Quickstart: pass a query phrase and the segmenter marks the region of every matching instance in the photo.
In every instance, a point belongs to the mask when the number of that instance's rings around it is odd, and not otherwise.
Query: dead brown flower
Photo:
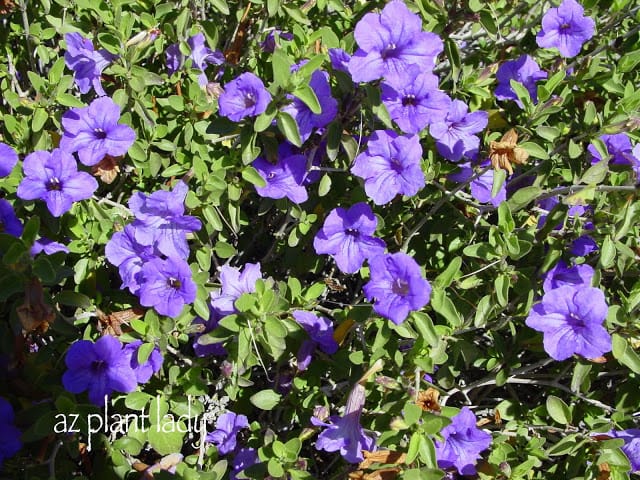
[[[508,170],[509,174],[513,174],[512,164],[526,164],[529,154],[522,148],[517,146],[518,136],[514,128],[505,133],[500,141],[491,141],[489,147],[489,157],[495,170],[502,169]]]
[[[99,177],[105,184],[110,184],[114,181],[118,174],[120,170],[118,163],[122,157],[113,157],[107,154],[101,161],[92,167],[92,171],[93,175]]]
[[[441,410],[440,406],[438,402],[440,393],[436,389],[429,387],[424,391],[420,391],[417,399],[416,404],[420,407],[425,411],[431,411],[438,412]]]
[[[41,333],[45,333],[55,318],[55,311],[52,306],[44,302],[43,290],[41,282],[38,278],[32,278],[26,286],[24,304],[17,307],[16,311],[25,332],[29,333],[35,331]]]
[[[16,7],[16,5],[14,1],[10,0],[0,0],[0,15],[5,15],[11,13]]]

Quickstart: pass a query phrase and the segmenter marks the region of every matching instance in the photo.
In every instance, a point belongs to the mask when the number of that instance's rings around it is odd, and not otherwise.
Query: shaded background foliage
[[[121,414],[147,408],[185,415],[191,394],[193,416],[208,412],[213,417],[226,408],[248,416],[251,426],[239,436],[240,443],[262,450],[253,478],[345,478],[353,468],[336,454],[315,450],[310,418],[319,405],[337,414],[353,386],[378,359],[385,365],[368,382],[362,426],[378,433],[377,447],[408,454],[392,468],[399,478],[441,478],[432,441],[462,405],[471,405],[494,440],[478,467],[480,478],[628,478],[629,462],[620,450],[622,440],[593,439],[594,434],[636,427],[640,367],[638,314],[640,303],[637,180],[628,167],[592,167],[586,148],[591,143],[606,153],[601,134],[625,132],[637,143],[640,121],[638,7],[633,1],[583,1],[588,14],[596,20],[597,34],[574,59],[560,60],[554,51],[539,49],[534,38],[549,2],[442,2],[426,0],[406,3],[446,45],[436,67],[442,90],[489,114],[489,125],[482,135],[481,152],[513,126],[531,159],[506,181],[508,200],[498,208],[474,201],[465,187],[447,179],[458,167],[439,156],[429,135],[421,139],[426,187],[412,198],[402,197],[375,209],[379,235],[391,251],[407,251],[422,267],[433,288],[431,303],[400,326],[374,315],[360,293],[369,273],[342,275],[327,256],[314,255],[313,237],[332,208],[367,200],[362,184],[348,169],[373,130],[391,126],[376,83],[354,86],[346,73],[331,69],[326,49],[339,47],[354,53],[353,27],[368,12],[384,6],[384,2],[184,1],[25,1],[1,3],[0,138],[23,157],[36,150],[50,150],[58,145],[64,111],[90,103],[94,93],[80,95],[64,62],[64,33],[79,32],[119,58],[104,70],[101,82],[137,135],[112,184],[102,183],[92,199],[75,204],[70,214],[53,219],[42,202],[21,202],[14,194],[23,174],[18,167],[2,183],[2,191],[26,225],[21,240],[0,233],[0,321],[1,395],[13,403],[25,447],[3,467],[8,478],[140,478],[136,470],[177,452],[184,455],[174,475],[190,479],[223,478],[229,467],[213,446],[195,448],[200,438],[187,435],[118,434],[94,439],[94,450],[86,453],[84,435],[53,434],[55,413],[98,413],[85,396],[66,393],[61,385],[66,350],[75,339],[96,339],[105,331],[159,346],[165,357],[163,370],[139,391],[120,396],[113,408]],[[118,271],[104,259],[104,244],[132,218],[127,203],[133,191],[152,193],[186,175],[189,180],[188,213],[201,218],[204,227],[191,238],[191,269],[199,290],[195,303],[174,320],[140,308],[135,297],[122,289]],[[245,71],[261,77],[279,106],[290,91],[302,96],[313,70],[327,69],[340,113],[324,132],[304,143],[302,151],[322,158],[321,180],[308,188],[310,199],[301,205],[257,196],[253,185],[261,182],[250,163],[260,154],[275,160],[280,142],[297,142],[295,129],[273,107],[253,121],[237,124],[217,115],[217,89]],[[592,265],[610,307],[605,326],[613,336],[613,352],[594,362],[577,356],[562,362],[552,361],[542,348],[541,335],[523,324],[532,306],[542,296],[542,275],[561,258],[570,261],[569,247],[589,222],[599,251],[576,261]],[[260,261],[265,281],[235,303],[240,314],[226,318],[209,338],[225,340],[228,357],[197,358],[192,350],[195,317],[209,317],[208,296],[218,283],[219,267],[227,262],[235,266]],[[318,354],[305,373],[297,373],[293,359],[305,335],[289,314],[296,309],[313,309],[333,319],[341,346],[335,355]],[[501,63],[525,53],[534,56],[549,78],[538,83],[538,104],[533,104],[525,88],[515,89],[524,107],[495,100],[495,72]],[[210,48],[224,51],[227,64],[207,67],[208,87],[203,89],[191,64],[169,76],[164,51],[177,41],[188,56],[187,38],[202,31]],[[32,258],[27,252],[38,235],[66,243],[70,252]],[[420,409],[413,398],[430,387],[440,395],[441,412]],[[274,27],[293,34],[292,40],[278,39],[273,54],[260,46]],[[26,294],[39,309],[30,311],[28,326],[18,316]],[[292,77],[289,66],[306,58],[311,65],[304,74]],[[562,201],[548,213],[536,202],[560,194]],[[584,204],[592,207],[579,217],[569,217],[569,207]]]

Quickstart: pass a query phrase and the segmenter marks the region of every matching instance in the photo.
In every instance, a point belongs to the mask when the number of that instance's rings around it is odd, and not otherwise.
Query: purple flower
[[[1,397],[0,398],[0,470],[5,459],[12,457],[19,452],[23,445],[21,439],[22,432],[14,425],[14,420],[15,416],[12,405],[8,401]]]
[[[182,312],[184,305],[193,303],[196,297],[196,286],[191,277],[191,271],[187,262],[178,258],[169,258],[163,260],[157,257],[142,265],[141,275],[143,280],[139,288],[140,304],[144,306],[153,307],[160,314],[175,318]]]
[[[103,48],[95,52],[92,42],[78,33],[68,33],[64,35],[67,46],[67,50],[64,56],[67,67],[74,71],[74,79],[81,93],[87,93],[92,86],[97,95],[104,96],[105,92],[101,85],[100,78],[103,70],[112,62],[118,58],[118,56],[110,53]]]
[[[136,340],[124,346],[124,350],[130,359],[130,365],[135,373],[137,384],[144,384],[148,382],[154,373],[158,372],[161,368],[163,363],[163,357],[161,352],[157,346],[154,347],[145,363],[141,365],[138,361],[138,355],[139,347],[143,344],[142,340]]]
[[[460,475],[476,475],[475,465],[482,452],[490,447],[492,440],[491,435],[477,428],[476,423],[477,419],[473,412],[467,407],[463,407],[458,414],[451,419],[451,423],[442,429],[440,433],[443,437],[443,441],[436,440],[435,444],[438,466],[445,469],[455,467]]]
[[[375,312],[397,324],[402,323],[408,316],[411,311],[419,310],[429,302],[431,291],[431,287],[428,281],[423,277],[419,266],[414,259],[401,252],[391,254],[380,255],[369,259],[370,267],[370,280],[363,288],[366,298],[371,301],[375,299],[374,308]]]
[[[494,170],[490,169],[470,183],[470,188],[472,196],[480,203],[491,203],[494,207],[498,207],[502,202],[506,200],[506,188],[504,182],[494,198],[492,193],[494,174]],[[473,176],[474,172],[470,162],[458,164],[460,171],[449,176],[450,180],[460,183],[463,183]],[[484,162],[479,166],[482,168],[489,164]]]
[[[24,200],[32,200],[39,199],[45,201],[49,210],[53,216],[58,217],[69,210],[74,202],[90,198],[98,187],[97,181],[89,174],[85,172],[78,172],[76,159],[70,154],[60,149],[55,149],[51,152],[43,151],[33,152],[24,159],[23,165],[24,177],[17,189],[17,196]]]
[[[138,243],[145,246],[155,245],[160,252],[167,256],[177,258],[187,258],[189,254],[189,247],[186,239],[186,235],[200,229],[202,225],[199,219],[192,216],[184,215],[184,203],[188,190],[187,184],[180,180],[174,186],[172,191],[159,190],[149,195],[138,192],[130,198],[129,205],[136,218],[133,224],[136,228],[133,232]]]
[[[536,82],[547,78],[547,72],[541,70],[535,60],[529,55],[524,54],[516,60],[504,62],[500,66],[496,74],[498,85],[495,90],[495,95],[498,100],[514,100],[521,109],[524,106],[510,85],[510,80],[515,80],[523,85],[528,91],[533,104],[537,104],[537,91]]]
[[[135,373],[131,367],[129,355],[124,351],[122,343],[113,336],[105,335],[94,343],[87,340],[82,340],[74,342],[67,352],[65,359],[67,369],[62,378],[64,388],[71,393],[80,393],[88,389],[89,400],[95,405],[102,406],[105,401],[105,397],[109,397],[113,391],[127,393],[136,389],[137,385]]]
[[[199,85],[202,87],[209,83],[204,72],[208,64],[219,65],[225,62],[225,57],[220,51],[213,51],[207,47],[205,37],[201,32],[187,39],[187,44],[189,45],[191,52],[188,58],[192,59],[192,67],[202,71],[198,77]],[[166,54],[167,67],[169,74],[173,74],[181,68],[184,62],[184,57],[181,52],[177,43],[167,47]]]
[[[212,292],[211,297],[211,307],[222,316],[230,315],[236,311],[234,303],[243,293],[251,293],[256,291],[255,285],[258,279],[261,279],[261,267],[259,263],[246,263],[242,272],[238,268],[227,265],[222,266],[220,273],[221,290]]]
[[[23,228],[22,222],[18,219],[12,206],[6,199],[0,198],[0,233],[4,233],[18,237],[22,236]]]
[[[575,256],[579,256],[583,257],[599,249],[597,244],[593,238],[588,235],[583,235],[573,241],[571,245],[570,253]]]
[[[632,147],[631,141],[627,134],[623,133],[613,134],[612,135],[604,134],[600,138],[604,143],[610,158],[609,164],[624,165],[630,165],[634,171],[636,178],[640,180],[640,144]],[[587,148],[592,157],[591,161],[593,165],[603,160],[600,154],[592,143]]]
[[[235,122],[238,122],[247,117],[253,117],[259,115],[265,111],[272,98],[271,95],[264,86],[262,80],[252,73],[247,72],[242,74],[225,85],[224,91],[220,96],[218,100],[219,104],[219,114],[226,117]]]
[[[542,48],[557,48],[562,57],[569,58],[576,56],[580,51],[584,43],[593,37],[595,29],[595,23],[593,19],[584,16],[584,8],[575,0],[563,0],[559,7],[549,9],[544,15],[542,19],[542,30],[537,34],[536,39],[538,46]]]
[[[306,370],[311,360],[312,352],[318,347],[324,352],[328,354],[334,354],[338,349],[338,345],[333,337],[333,326],[330,320],[324,317],[317,317],[314,313],[299,310],[295,310],[292,314],[295,319],[305,330],[311,339],[303,343],[297,355],[298,367],[300,371]]]
[[[583,286],[590,287],[595,272],[591,266],[587,264],[568,266],[562,259],[557,262],[555,266],[546,273],[544,278],[543,289],[545,293],[564,285],[579,287]]]
[[[5,177],[9,175],[16,164],[18,160],[18,155],[14,149],[8,145],[0,142],[0,178]]]
[[[612,342],[611,337],[602,324],[606,318],[608,309],[603,292],[597,288],[585,287],[576,288],[565,285],[546,292],[541,302],[532,308],[525,322],[527,326],[543,333],[543,342],[545,351],[553,358],[557,360],[564,360],[576,353],[586,358],[596,358],[611,350]]]
[[[192,322],[192,326],[203,325],[204,329],[195,336],[193,344],[194,351],[198,357],[204,357],[213,355],[218,356],[226,355],[227,351],[222,342],[210,343],[201,343],[200,339],[203,335],[212,331],[218,327],[220,319],[225,315],[210,305],[209,308],[210,313],[209,318],[206,322],[203,318],[198,317]]]
[[[87,107],[70,109],[63,116],[61,121],[64,128],[64,133],[60,142],[60,148],[70,153],[77,152],[81,163],[88,166],[96,165],[107,155],[117,157],[126,154],[129,149],[136,139],[136,135],[132,128],[127,125],[119,124],[120,116],[120,108],[110,97],[103,97],[95,100]]]
[[[622,451],[630,461],[632,473],[640,471],[640,429],[628,429],[619,431],[613,430],[607,433],[607,435],[613,438],[619,438],[624,440],[624,444],[621,448]]]
[[[305,202],[308,198],[308,194],[303,184],[305,179],[307,158],[302,155],[293,155],[279,158],[276,164],[273,164],[261,157],[257,158],[252,164],[266,182],[266,186],[262,187],[257,186],[255,187],[258,194],[263,197],[278,199],[286,197],[293,202],[297,204]]]
[[[557,195],[539,201],[538,206],[548,213],[540,216],[538,220],[538,228],[542,228],[546,222],[547,214],[551,212],[560,201]],[[572,219],[576,217],[581,217],[592,210],[590,206],[574,205],[569,208],[567,213],[568,217]],[[592,229],[594,225],[590,222],[586,222],[584,227],[588,229]],[[553,228],[556,230],[561,229],[563,225],[560,223]]]
[[[442,91],[438,89],[438,77],[428,72],[424,72],[413,64],[401,72],[387,75],[386,81],[381,84],[381,99],[387,109],[390,116],[403,132],[413,134],[418,133],[437,119],[445,116],[451,102],[450,98]]]
[[[372,236],[375,232],[377,225],[377,220],[371,209],[367,204],[361,202],[351,206],[348,210],[340,207],[332,210],[325,220],[323,227],[319,230],[314,239],[314,248],[317,254],[328,254],[333,257],[339,269],[345,273],[355,273],[360,269],[365,259],[381,255],[385,249],[385,243],[381,240]]]
[[[389,202],[398,194],[410,196],[414,195],[425,186],[425,181],[421,166],[422,150],[418,136],[400,136],[391,130],[385,131],[378,130],[373,132],[368,143],[367,150],[357,156],[350,171],[365,180],[365,192],[378,206]]]
[[[443,50],[443,43],[439,37],[431,32],[422,32],[422,22],[419,16],[410,11],[402,1],[392,1],[386,5],[380,14],[370,13],[366,14],[356,25],[354,35],[359,48],[352,57],[349,63],[349,70],[354,82],[366,82],[378,79],[394,73],[402,73],[411,65],[417,65],[423,72],[431,72],[435,64],[435,59]]]
[[[333,70],[338,71],[349,73],[349,69],[348,68],[351,57],[347,52],[342,49],[338,48],[329,48],[328,53],[329,57]]]
[[[64,245],[60,243],[44,237],[35,241],[30,250],[30,254],[33,258],[38,254],[43,252],[47,255],[51,255],[60,252],[69,253],[69,249]]]
[[[279,29],[275,28],[269,32],[267,36],[264,41],[260,43],[260,46],[263,51],[267,53],[272,53],[275,51],[277,44],[276,39],[282,39],[288,41],[293,40],[294,36],[288,32],[284,32]]]
[[[322,422],[315,417],[310,417],[313,425],[327,427],[320,434],[316,442],[316,449],[331,452],[339,451],[345,460],[350,463],[358,463],[364,460],[362,451],[373,451],[375,447],[375,438],[365,433],[360,424],[360,419],[365,400],[366,390],[361,384],[356,384],[349,395],[343,416],[330,416],[331,423]]]
[[[338,111],[337,102],[331,95],[331,91],[328,73],[316,69],[313,73],[309,82],[309,86],[315,93],[321,108],[320,114],[316,114],[301,100],[291,95],[286,96],[292,102],[281,109],[294,118],[298,126],[300,137],[303,142],[309,138],[314,128],[320,128],[325,126],[334,119]],[[302,65],[302,64],[292,66],[292,71]]]
[[[218,417],[215,430],[207,434],[206,441],[212,443],[217,446],[220,455],[225,455],[235,450],[236,446],[236,437],[240,430],[249,427],[248,418],[244,415],[238,415],[232,412],[227,412]]]
[[[236,475],[253,465],[260,463],[260,461],[256,450],[252,448],[239,448],[236,453],[233,460],[232,470],[230,473],[229,480],[238,480]]]
[[[435,139],[438,152],[444,157],[452,161],[458,161],[464,157],[474,158],[477,154],[479,148],[480,140],[475,134],[481,132],[488,124],[488,113],[484,111],[477,111],[468,113],[468,106],[460,100],[454,100],[450,103],[448,111],[442,120],[432,122],[429,128],[430,135]]]

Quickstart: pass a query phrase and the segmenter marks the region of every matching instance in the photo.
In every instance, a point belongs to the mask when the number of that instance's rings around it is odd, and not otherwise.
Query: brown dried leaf
[[[142,308],[133,308],[115,312],[110,314],[106,314],[98,309],[97,316],[100,323],[98,326],[103,335],[107,334],[114,336],[120,336],[123,332],[121,327],[124,323],[128,325],[132,319],[138,319],[143,317],[145,312]]]
[[[611,470],[609,465],[605,462],[602,462],[604,463],[598,465],[598,468],[599,472],[597,478],[597,480],[609,480],[611,477]]]
[[[367,469],[374,463],[391,464],[389,463],[398,464],[405,463],[406,457],[405,453],[388,450],[380,450],[375,452],[363,451],[364,459],[358,467],[362,469]]]
[[[25,332],[27,333],[34,332],[43,333],[47,331],[50,323],[54,322],[55,316],[55,311],[52,306],[44,302],[43,291],[42,284],[38,278],[32,278],[26,286],[24,303],[16,309],[19,318]]]

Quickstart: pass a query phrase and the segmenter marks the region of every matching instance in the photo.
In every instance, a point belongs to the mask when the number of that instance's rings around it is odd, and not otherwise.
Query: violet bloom
[[[442,91],[438,89],[438,77],[428,72],[424,72],[414,65],[399,73],[386,75],[386,81],[381,84],[381,99],[388,111],[390,117],[404,133],[414,134],[418,133],[437,119],[445,116],[451,102],[450,98]]]
[[[177,258],[189,258],[189,248],[186,237],[190,233],[199,230],[202,225],[198,218],[184,214],[185,209],[184,202],[189,189],[185,181],[179,181],[174,186],[172,191],[159,190],[149,195],[137,191],[129,200],[129,206],[136,218],[132,225],[136,227],[134,233],[136,241],[144,246],[155,245],[160,252],[167,256]]]
[[[279,29],[275,28],[269,32],[267,36],[264,41],[260,43],[260,46],[263,51],[267,53],[274,53],[277,46],[277,39],[282,39],[288,41],[293,40],[294,36],[288,32],[284,32]]]
[[[157,258],[143,264],[141,272],[142,280],[139,290],[140,304],[148,307],[152,307],[160,314],[175,318],[181,313],[185,304],[190,304],[195,301],[197,288],[191,277],[191,271],[187,262],[181,259],[171,258],[164,260]]]
[[[609,157],[609,163],[616,165],[631,165],[637,179],[640,179],[640,144],[633,147],[630,139],[625,132],[616,134],[603,134],[600,138],[605,144]],[[586,148],[591,155],[591,159],[592,165],[603,160],[600,154],[592,143]]]
[[[335,353],[338,349],[338,345],[333,336],[333,326],[330,320],[324,317],[319,317],[311,312],[296,310],[292,314],[296,321],[302,326],[311,339],[304,341],[297,355],[298,370],[302,371],[306,370],[311,360],[313,351],[318,347],[324,352],[330,355]]]
[[[540,208],[548,213],[540,216],[538,220],[538,228],[542,228],[546,222],[547,214],[551,212],[560,201],[557,195],[553,197],[546,198],[538,202],[539,209]],[[584,216],[588,213],[592,212],[592,206],[576,205],[572,205],[568,210],[567,214],[570,219],[573,219]],[[589,221],[584,223],[584,228],[589,229],[593,229],[593,224]],[[560,223],[553,228],[555,230],[561,229],[563,225]]]
[[[263,113],[271,101],[272,97],[260,78],[247,71],[225,85],[224,92],[220,94],[218,101],[219,107],[219,114],[226,117],[237,123],[247,117],[254,117]]]
[[[201,342],[200,340],[203,335],[212,331],[218,327],[220,319],[226,315],[210,306],[209,310],[210,312],[209,317],[206,321],[202,318],[198,317],[192,322],[192,326],[203,325],[203,330],[196,335],[192,344],[195,354],[199,357],[213,356],[211,355],[220,356],[227,355],[227,351],[222,342],[210,343]]]
[[[163,357],[161,352],[157,346],[154,347],[145,363],[141,365],[138,361],[138,355],[139,347],[143,344],[142,340],[136,340],[124,346],[124,350],[130,359],[130,365],[135,373],[137,384],[144,384],[148,382],[153,375],[161,369],[163,362]]]
[[[564,285],[579,287],[583,286],[590,287],[595,272],[593,268],[587,264],[568,266],[561,258],[553,268],[546,273],[544,278],[543,289],[545,293]]]
[[[528,91],[533,104],[537,104],[537,89],[536,82],[547,78],[547,72],[541,70],[535,60],[529,55],[524,54],[515,60],[502,63],[498,69],[496,75],[498,81],[498,85],[495,90],[495,97],[500,100],[514,100],[522,110],[523,106],[522,103],[511,86],[510,80],[514,80],[522,84]]]
[[[366,203],[360,202],[347,209],[339,207],[330,212],[323,225],[314,238],[314,249],[317,254],[330,254],[341,271],[349,274],[357,272],[362,266],[365,259],[369,259],[382,254],[386,247],[384,241],[373,236],[377,226],[377,219],[370,208]]]
[[[576,288],[565,285],[546,292],[541,302],[532,308],[525,322],[527,326],[543,333],[543,342],[545,351],[556,360],[564,360],[570,357],[575,353],[589,359],[599,357],[611,350],[612,344],[611,336],[604,327],[603,323],[607,315],[608,309],[603,292],[597,288],[585,287]]]
[[[88,166],[96,165],[107,155],[114,157],[125,155],[136,139],[136,134],[130,126],[118,123],[120,119],[120,108],[110,97],[103,97],[95,100],[87,107],[70,109],[63,115],[61,120],[64,130],[60,143],[60,148],[70,153],[77,152],[81,163]]]
[[[640,472],[640,429],[628,429],[619,431],[613,430],[607,433],[607,435],[613,438],[619,438],[624,440],[624,444],[621,449],[628,459],[631,465],[631,473]]]
[[[463,407],[458,414],[451,419],[451,423],[442,429],[440,433],[443,437],[443,441],[436,440],[435,445],[438,467],[445,469],[455,467],[460,475],[476,475],[476,470],[475,466],[483,451],[489,448],[492,442],[492,436],[476,427],[477,420],[475,414],[467,407]]]
[[[470,183],[470,188],[471,194],[479,203],[490,203],[496,208],[504,201],[506,201],[506,190],[505,183],[501,186],[495,197],[492,196],[494,174],[494,170],[491,168]],[[449,176],[450,180],[460,183],[466,182],[473,176],[474,172],[469,162],[458,164],[460,171]],[[483,169],[489,162],[484,162],[479,166]]]
[[[60,149],[55,149],[51,152],[43,151],[37,151],[30,154],[24,159],[23,165],[24,177],[17,189],[17,196],[24,200],[34,200],[39,199],[45,201],[49,210],[53,216],[58,217],[69,210],[74,202],[90,198],[98,187],[97,181],[88,173],[78,171],[76,159],[69,153]]]
[[[399,194],[410,196],[414,195],[425,186],[424,174],[421,167],[422,149],[417,135],[407,136],[400,136],[391,130],[383,131],[379,130],[373,132],[368,143],[367,150],[357,156],[350,171],[365,180],[365,193],[378,205],[382,205],[390,201]]]
[[[192,67],[202,71],[198,77],[199,85],[202,87],[207,85],[208,81],[204,72],[208,64],[216,65],[220,65],[225,62],[225,57],[220,51],[213,51],[206,46],[206,39],[202,33],[198,33],[187,40],[191,52],[188,58],[192,59]],[[173,44],[166,49],[166,57],[167,67],[169,74],[173,74],[181,68],[184,62],[184,57],[181,52],[178,44]]]
[[[302,155],[293,155],[279,158],[276,164],[273,164],[261,157],[257,158],[252,165],[266,182],[264,187],[255,186],[258,194],[263,197],[278,199],[286,197],[294,203],[299,204],[305,202],[308,198],[308,193],[303,185],[306,174],[306,167],[307,159]]]
[[[33,258],[38,254],[43,252],[47,255],[51,255],[60,252],[69,253],[69,249],[64,245],[60,243],[44,237],[35,241],[30,250],[30,254]]]
[[[584,16],[584,8],[575,0],[563,0],[559,7],[549,9],[544,15],[542,19],[542,28],[536,37],[536,41],[539,47],[544,48],[557,48],[561,56],[567,58],[571,58],[578,55],[584,43],[593,37],[595,29],[595,23],[592,18]]]
[[[227,265],[223,265],[219,275],[221,286],[219,290],[212,292],[211,297],[211,307],[222,316],[226,316],[235,312],[235,302],[243,293],[251,293],[256,291],[255,284],[262,276],[260,263],[246,263],[241,273],[239,268]]]
[[[18,161],[18,155],[14,149],[8,145],[0,142],[0,178],[8,176],[11,172]]]
[[[429,134],[436,140],[436,148],[441,155],[450,161],[459,161],[464,157],[473,158],[478,154],[480,139],[475,134],[481,132],[486,128],[488,121],[488,113],[481,110],[468,113],[468,106],[460,100],[454,100],[449,104],[449,109],[444,118],[440,117],[429,126]]]
[[[368,13],[356,24],[354,35],[359,48],[352,57],[349,63],[349,70],[354,82],[367,82],[396,73],[402,73],[411,65],[417,65],[423,72],[431,72],[435,64],[435,59],[443,50],[443,42],[438,36],[430,32],[423,32],[421,18],[410,11],[402,1],[392,1],[385,6],[380,14]]]
[[[232,412],[227,412],[218,417],[215,430],[207,434],[206,441],[215,444],[220,455],[226,455],[236,449],[236,437],[240,430],[249,426],[248,418],[244,415],[238,415]]]
[[[328,53],[329,57],[333,70],[338,71],[349,73],[349,69],[348,68],[351,57],[347,52],[342,49],[338,48],[329,48]]]
[[[105,92],[101,84],[100,80],[102,72],[108,65],[118,58],[118,56],[110,53],[105,49],[95,50],[91,41],[85,38],[80,33],[68,33],[64,35],[67,48],[64,57],[67,67],[73,70],[75,81],[81,93],[86,93],[93,87],[97,95],[104,96]]]
[[[431,287],[428,281],[423,277],[419,266],[413,258],[401,252],[382,255],[369,259],[370,267],[370,281],[362,288],[368,301],[375,299],[373,310],[378,314],[389,319],[396,324],[400,324],[405,321],[411,311],[418,311],[430,301]]]
[[[62,378],[63,385],[66,390],[75,394],[88,390],[89,401],[97,406],[102,406],[113,391],[127,393],[136,389],[137,385],[135,371],[131,368],[129,355],[124,351],[122,343],[116,338],[106,334],[95,342],[84,340],[77,341],[70,346],[65,358],[67,369]]]
[[[23,227],[22,223],[15,213],[15,212],[12,206],[6,199],[0,198],[0,233],[5,233],[16,237],[20,237],[23,231]]]
[[[1,471],[4,460],[12,457],[19,452],[23,445],[21,439],[22,433],[14,424],[15,415],[12,406],[8,401],[1,397],[0,398],[0,469]]]
[[[289,94],[287,96],[291,103],[283,107],[282,111],[287,113],[293,117],[297,124],[302,142],[306,141],[310,136],[314,128],[320,128],[325,126],[335,118],[338,110],[337,105],[337,101],[332,97],[328,74],[323,71],[317,70],[312,73],[309,83],[309,86],[315,93],[321,108],[320,114],[316,114],[301,100]],[[302,64],[292,66],[292,71],[295,71]]]
[[[582,235],[573,241],[571,245],[570,253],[575,256],[584,257],[593,252],[599,250],[598,246],[594,239],[588,235]]]
[[[232,466],[232,470],[229,475],[229,480],[237,480],[237,475],[246,469],[256,464],[260,463],[259,457],[256,450],[252,448],[239,448],[234,457]]]
[[[364,460],[363,451],[375,451],[375,438],[365,433],[360,423],[360,419],[366,396],[365,388],[361,384],[356,384],[349,395],[343,416],[330,416],[331,423],[326,423],[311,416],[312,425],[327,427],[320,434],[316,442],[316,449],[331,452],[339,451],[343,458],[350,463],[358,463]]]

